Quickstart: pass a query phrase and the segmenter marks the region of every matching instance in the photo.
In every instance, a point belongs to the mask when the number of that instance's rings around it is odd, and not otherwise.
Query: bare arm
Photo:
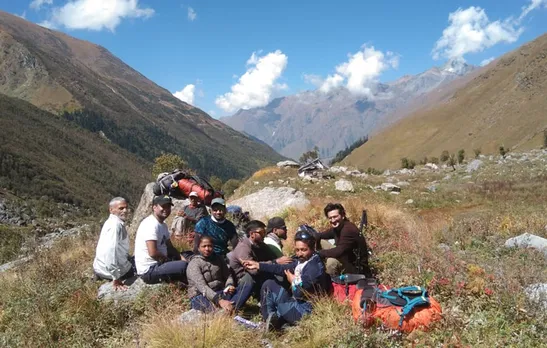
[[[149,256],[153,258],[155,260],[161,263],[167,261],[167,255],[163,255],[157,248],[157,241],[155,240],[147,240],[146,243],[147,248]]]

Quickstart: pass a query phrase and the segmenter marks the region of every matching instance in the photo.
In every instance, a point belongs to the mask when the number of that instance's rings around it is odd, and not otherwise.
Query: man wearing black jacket
[[[335,243],[334,247],[329,243],[321,243],[322,250],[317,251],[322,258],[326,258],[326,272],[332,277],[340,275],[342,273],[358,273],[357,256],[360,252],[361,273],[369,274],[367,251],[365,238],[361,236],[358,227],[347,219],[344,207],[339,203],[329,203],[324,209],[325,215],[329,221],[331,228],[323,233],[318,233],[317,238],[324,240],[334,239]]]

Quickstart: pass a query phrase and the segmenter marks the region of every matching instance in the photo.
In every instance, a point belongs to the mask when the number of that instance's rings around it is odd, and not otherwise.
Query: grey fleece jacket
[[[230,285],[234,285],[234,281],[230,271],[223,257],[214,254],[208,259],[198,254],[193,257],[189,263],[186,272],[189,285],[188,292],[189,299],[201,294],[204,295],[207,299],[216,304],[219,298],[217,291],[221,291]]]

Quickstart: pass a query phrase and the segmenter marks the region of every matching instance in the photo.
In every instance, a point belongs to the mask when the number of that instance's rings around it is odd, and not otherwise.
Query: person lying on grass
[[[278,281],[271,279],[265,281],[261,289],[261,314],[268,327],[278,330],[286,323],[293,324],[300,320],[303,316],[312,312],[312,304],[309,297],[314,294],[330,293],[332,288],[331,280],[325,270],[325,266],[315,250],[316,239],[307,231],[298,231],[295,236],[295,243],[294,247],[296,258],[294,262],[285,265],[264,263],[248,260],[242,260],[247,270],[254,270],[285,276],[291,285],[291,294],[281,286]]]
[[[205,312],[210,312],[219,307],[230,313],[234,310],[240,309],[250,297],[252,286],[243,284],[236,288],[234,285],[234,280],[231,272],[223,257],[214,253],[213,237],[208,236],[201,236],[198,245],[198,250],[199,254],[194,256],[189,263],[187,270],[187,278],[189,283],[188,294],[191,304],[191,308]]]

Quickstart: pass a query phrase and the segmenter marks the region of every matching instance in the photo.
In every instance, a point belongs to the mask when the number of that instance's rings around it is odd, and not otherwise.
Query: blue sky
[[[415,74],[444,63],[449,59],[463,59],[477,66],[547,32],[547,0],[421,1],[237,1],[113,0],[0,0],[0,9],[22,16],[28,20],[101,45],[153,81],[215,117],[232,114],[239,109],[264,105],[274,97],[317,88],[326,91],[338,86],[346,86],[350,91],[367,95],[370,83],[391,81],[407,74]]]

